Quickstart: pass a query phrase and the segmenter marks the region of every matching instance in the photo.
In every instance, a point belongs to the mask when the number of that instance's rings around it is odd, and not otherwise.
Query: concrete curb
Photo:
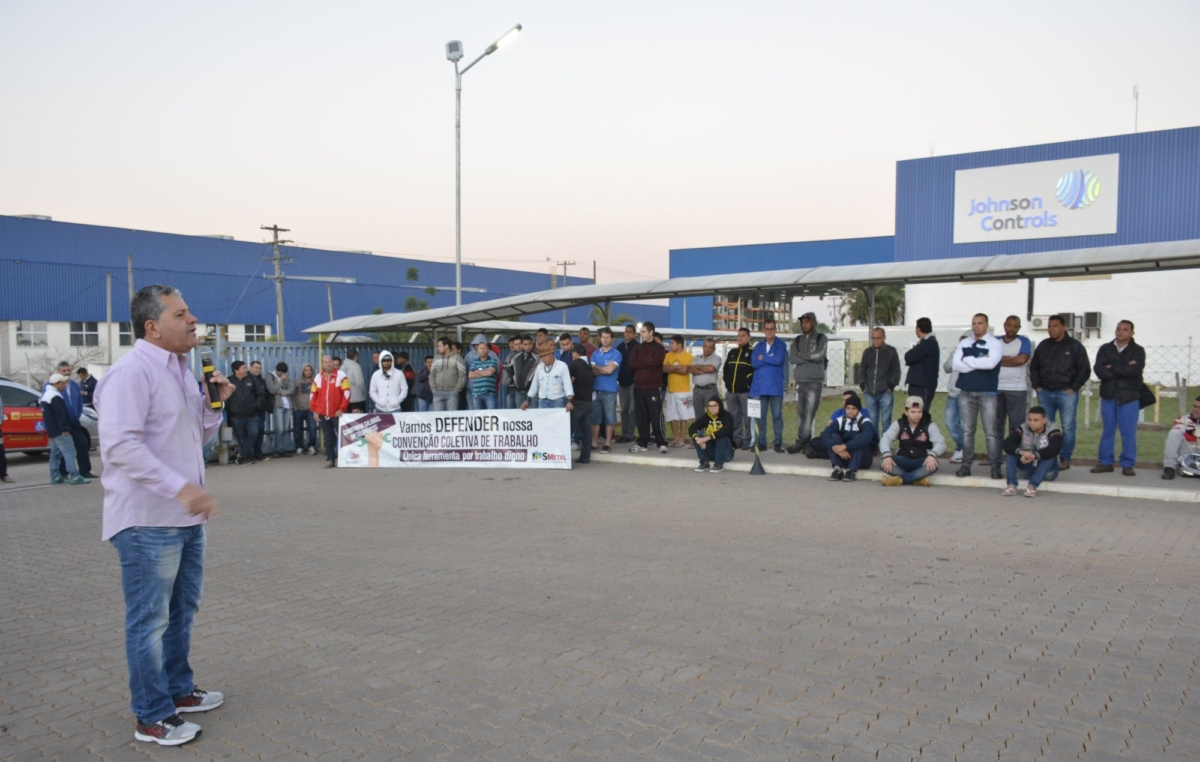
[[[1061,482],[1044,482],[1038,493],[1076,494],[1188,503],[1200,503],[1200,490],[1154,488],[1134,486],[1116,487],[1108,485]],[[592,458],[598,461],[644,466],[694,469],[698,464],[696,460],[661,455],[609,454],[603,454],[593,451]],[[937,486],[994,489],[998,494],[1004,485],[1004,480],[994,480],[985,476],[957,477],[950,474],[931,476],[932,483]],[[768,475],[782,475],[827,478],[831,470],[826,464],[821,466],[763,463]],[[735,461],[725,465],[725,471],[749,473],[753,464],[752,453],[738,452]],[[876,468],[858,473],[860,481],[881,481],[883,474]]]

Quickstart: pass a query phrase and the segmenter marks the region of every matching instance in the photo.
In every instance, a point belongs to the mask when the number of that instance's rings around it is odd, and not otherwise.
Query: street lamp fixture
[[[455,72],[456,109],[455,122],[456,140],[455,153],[456,173],[455,274],[455,304],[460,307],[462,303],[461,252],[461,82],[462,76],[485,57],[511,42],[522,30],[522,24],[516,24],[486,48],[484,52],[460,70],[459,62],[464,56],[462,42],[456,40],[446,43],[446,57],[454,64]],[[458,337],[461,341],[461,326],[457,331]]]

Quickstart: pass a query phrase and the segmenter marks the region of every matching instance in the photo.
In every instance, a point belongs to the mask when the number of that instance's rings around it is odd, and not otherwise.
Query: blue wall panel
[[[112,273],[114,320],[128,321],[127,254],[133,257],[135,289],[158,281],[180,287],[196,315],[204,322],[271,324],[275,322],[274,285],[260,276],[272,271],[268,244],[0,216],[0,320],[105,320],[105,273]],[[447,263],[284,246],[294,261],[285,266],[285,275],[356,277],[358,284],[332,284],[335,317],[359,316],[381,306],[387,312],[401,311],[408,295],[424,299],[433,307],[454,305],[454,265]],[[487,288],[487,293],[464,292],[465,303],[547,289],[549,274],[464,265],[463,286]],[[285,317],[288,338],[299,337],[302,329],[329,319],[325,283],[290,281],[284,284]],[[409,267],[418,267],[420,279],[416,285],[404,280]],[[429,285],[450,286],[431,298],[422,291]],[[584,322],[590,310],[583,307],[571,314],[573,321]],[[590,284],[589,278],[570,277],[570,285]]]
[[[987,256],[1200,238],[1200,127],[1195,127],[904,161],[897,163],[895,260],[899,261]],[[1071,158],[1120,153],[1118,226],[1116,234],[965,244],[953,244],[954,171],[958,170]]]

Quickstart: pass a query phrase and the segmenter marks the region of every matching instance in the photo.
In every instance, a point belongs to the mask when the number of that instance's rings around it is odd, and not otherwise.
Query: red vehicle
[[[48,453],[49,445],[39,403],[40,392],[17,382],[0,379],[0,398],[3,402],[5,420],[2,424],[4,446],[7,453],[21,452],[33,454]],[[81,422],[91,451],[98,443],[98,420],[92,408],[85,408]]]

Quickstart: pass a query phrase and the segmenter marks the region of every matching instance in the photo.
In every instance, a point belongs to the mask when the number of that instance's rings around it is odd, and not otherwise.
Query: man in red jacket
[[[321,360],[322,372],[314,379],[310,402],[311,411],[318,416],[326,449],[326,468],[336,468],[337,453],[338,417],[348,410],[350,402],[350,381],[344,372],[335,368],[332,357],[326,354]]]
[[[634,374],[634,404],[637,421],[637,441],[630,451],[636,453],[646,452],[651,432],[660,452],[666,454],[668,450],[663,430],[662,413],[662,390],[663,364],[666,354],[664,346],[654,340],[655,325],[646,321],[641,328],[641,343],[633,347],[630,354],[630,364]]]

